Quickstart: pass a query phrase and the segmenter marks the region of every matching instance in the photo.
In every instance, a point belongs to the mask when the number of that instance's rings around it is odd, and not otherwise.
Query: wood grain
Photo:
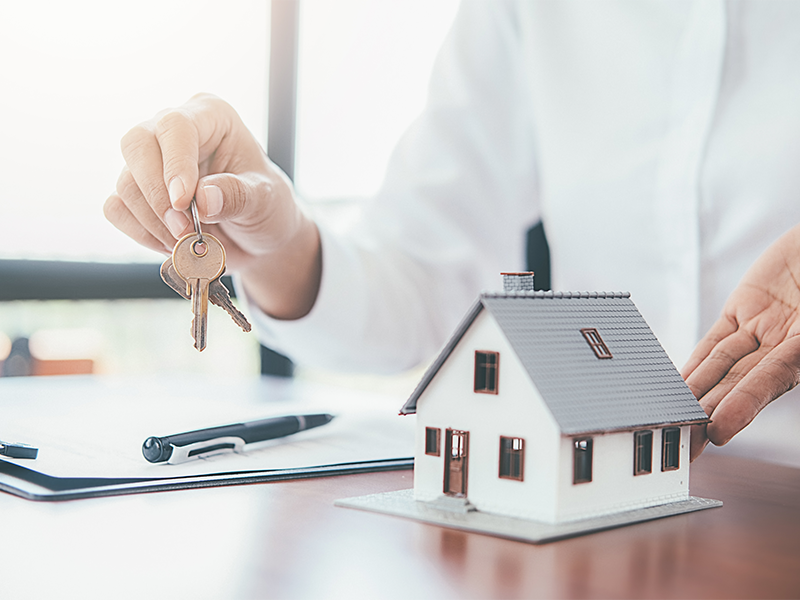
[[[140,598],[155,595],[171,598],[437,598],[800,598],[800,470],[721,455],[705,455],[692,465],[692,494],[724,500],[725,506],[538,546],[426,525],[409,520],[332,506],[335,499],[413,487],[411,470],[210,489],[189,490],[51,504],[30,502],[0,494],[0,526],[5,552],[0,569],[0,598]]]

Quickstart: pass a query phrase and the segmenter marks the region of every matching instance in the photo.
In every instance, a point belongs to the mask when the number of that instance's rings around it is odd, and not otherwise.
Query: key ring
[[[196,200],[193,196],[191,203],[191,212],[194,224],[195,231],[198,237],[197,243],[204,243],[204,239],[198,214],[196,204]]]

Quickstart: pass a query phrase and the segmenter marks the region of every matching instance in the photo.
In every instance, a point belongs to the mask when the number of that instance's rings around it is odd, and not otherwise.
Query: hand
[[[723,445],[748,424],[770,402],[797,385],[800,377],[800,243],[800,226],[796,226],[769,247],[750,268],[727,301],[719,319],[699,343],[683,370],[682,375],[712,421],[707,425],[692,427],[691,458],[698,456],[709,441],[717,445]]]
[[[319,234],[314,223],[296,204],[290,181],[269,159],[232,107],[218,98],[207,94],[199,94],[178,108],[162,111],[152,119],[135,127],[122,138],[121,146],[126,165],[117,183],[116,190],[105,203],[104,212],[110,222],[139,243],[156,251],[170,253],[177,239],[194,230],[188,211],[192,197],[196,197],[199,216],[205,231],[218,237],[225,247],[228,267],[241,273],[244,284],[252,298],[264,311],[278,318],[297,318],[307,313],[316,299],[321,271]]]

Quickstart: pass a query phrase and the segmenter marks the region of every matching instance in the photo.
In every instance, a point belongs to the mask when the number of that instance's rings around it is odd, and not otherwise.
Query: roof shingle
[[[552,413],[563,434],[570,435],[673,423],[705,421],[707,417],[645,321],[627,294],[613,293],[491,293],[483,294],[424,377],[401,412],[415,412],[417,399],[482,309],[486,308],[495,319]],[[581,332],[582,328],[596,328],[612,355],[612,359],[598,359]]]

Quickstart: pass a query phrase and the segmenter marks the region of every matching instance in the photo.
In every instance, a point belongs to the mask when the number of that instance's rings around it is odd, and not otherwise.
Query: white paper
[[[271,469],[295,469],[325,465],[413,457],[414,418],[397,416],[404,399],[291,380],[256,377],[249,379],[206,379],[193,376],[173,377],[74,377],[0,378],[0,439],[28,444],[40,448],[37,460],[3,459],[54,477],[141,478],[168,478]],[[147,463],[141,452],[142,442],[149,436],[164,436],[210,427],[279,416],[328,412],[336,417],[327,425],[269,442],[264,448],[239,454],[229,453],[176,465]]]

